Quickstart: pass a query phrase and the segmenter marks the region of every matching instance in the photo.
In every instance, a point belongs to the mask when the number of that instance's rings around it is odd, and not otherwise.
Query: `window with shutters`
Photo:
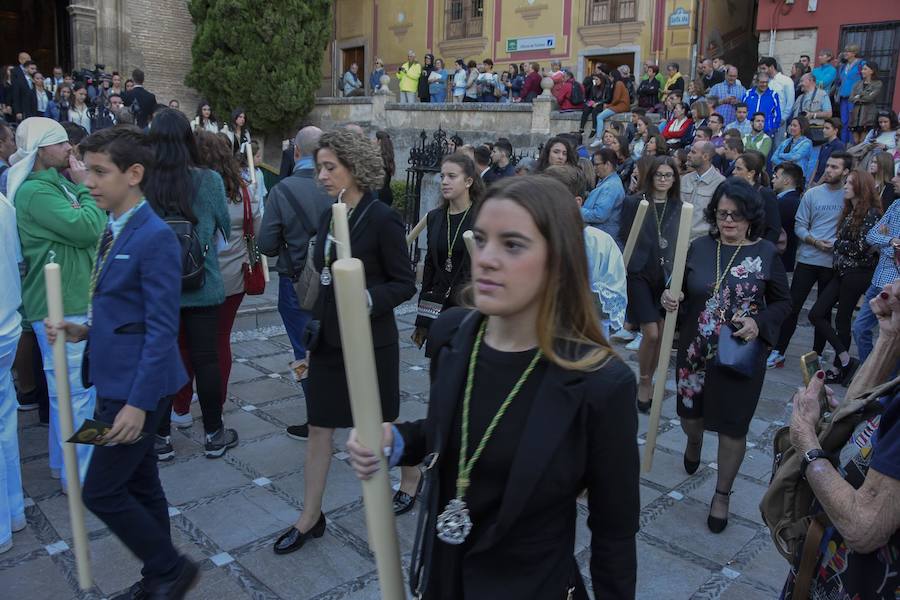
[[[637,12],[636,8],[637,0],[588,0],[587,5],[586,25],[596,25],[627,22],[635,21]]]
[[[450,40],[473,38],[482,36],[483,26],[484,0],[446,0],[446,24],[445,39]]]

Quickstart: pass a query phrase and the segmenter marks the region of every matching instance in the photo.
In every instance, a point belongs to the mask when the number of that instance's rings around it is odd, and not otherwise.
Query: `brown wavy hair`
[[[540,348],[548,360],[565,369],[580,371],[592,371],[601,367],[614,353],[599,327],[595,303],[591,296],[582,220],[579,207],[563,184],[552,177],[543,175],[504,178],[491,185],[484,200],[480,204],[475,215],[476,223],[481,209],[492,200],[510,200],[528,212],[547,244],[546,284],[541,292],[537,324],[537,334]]]
[[[237,203],[242,201],[241,189],[244,185],[240,173],[240,165],[233,153],[231,144],[226,137],[203,130],[194,133],[197,144],[199,165],[217,172],[222,178],[225,187],[226,195],[231,202]]]
[[[848,215],[852,215],[850,229],[853,236],[857,236],[864,219],[871,209],[875,209],[879,214],[883,211],[879,196],[876,192],[875,180],[870,173],[858,168],[849,172],[847,180],[851,185],[854,196],[857,200],[855,208],[849,199],[845,198],[842,213],[838,223],[838,231]]]

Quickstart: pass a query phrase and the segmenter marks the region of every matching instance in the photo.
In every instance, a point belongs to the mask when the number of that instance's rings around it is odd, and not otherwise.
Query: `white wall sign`
[[[668,16],[668,27],[686,27],[690,25],[690,13],[680,6]]]
[[[537,36],[514,38],[507,38],[507,53],[514,52],[540,50],[555,48],[556,44],[555,36]]]

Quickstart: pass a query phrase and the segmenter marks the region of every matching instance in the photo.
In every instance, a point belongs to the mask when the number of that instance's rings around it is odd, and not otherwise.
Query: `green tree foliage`
[[[224,121],[235,107],[246,109],[249,123],[253,130],[279,133],[292,126],[312,109],[315,92],[322,82],[321,63],[331,33],[332,0],[279,0],[267,2],[256,0],[189,0],[189,9],[196,31],[192,47],[193,64],[186,80],[187,85],[197,89]]]

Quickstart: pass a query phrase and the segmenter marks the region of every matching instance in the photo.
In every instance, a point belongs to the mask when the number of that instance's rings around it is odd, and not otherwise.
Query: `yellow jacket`
[[[397,76],[401,92],[410,92],[415,93],[418,89],[418,83],[422,70],[421,64],[417,62],[407,62],[400,66]]]

